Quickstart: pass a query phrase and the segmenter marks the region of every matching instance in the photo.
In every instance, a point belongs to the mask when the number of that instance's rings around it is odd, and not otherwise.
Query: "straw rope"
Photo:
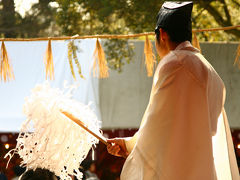
[[[62,40],[79,39],[86,39],[93,38],[108,39],[112,39],[131,38],[135,38],[148,35],[155,35],[155,33],[153,32],[147,32],[143,33],[133,34],[123,35],[119,35],[115,34],[111,35],[112,34],[100,35],[94,35],[78,36],[80,35],[74,36],[69,36],[55,37],[51,37],[33,38],[0,38],[0,41],[38,41],[55,40]],[[228,30],[240,28],[240,25],[235,25],[237,26],[232,26],[216,28],[204,29],[193,29],[192,32],[198,32],[213,31]]]
[[[144,50],[145,54],[145,62],[147,70],[148,76],[151,76],[153,72],[153,68],[155,61],[154,54],[152,50],[151,44],[147,36],[154,35],[156,34],[153,32],[146,32],[144,33],[135,34],[119,35],[115,34],[111,35],[108,34],[104,35],[91,35],[81,36],[77,35],[73,36],[53,37],[31,38],[0,38],[2,42],[0,66],[0,74],[1,78],[6,82],[8,80],[14,79],[14,74],[9,62],[6,49],[3,41],[44,41],[48,40],[48,46],[46,52],[45,58],[44,58],[46,74],[46,79],[48,75],[51,80],[55,79],[54,78],[54,69],[52,52],[51,41],[56,40],[67,40],[84,39],[95,38],[97,39],[96,44],[96,48],[94,52],[94,56],[95,60],[93,66],[93,74],[95,75],[99,73],[99,78],[105,78],[109,76],[107,62],[104,53],[103,49],[100,44],[99,39],[124,39],[135,38],[139,37],[144,36],[146,37]],[[81,68],[76,55],[76,50],[70,45],[74,46],[73,42],[68,44],[68,57],[71,70],[74,79],[76,79],[73,68],[73,62],[72,64],[73,59],[78,68],[79,73],[81,78],[83,78],[81,71]],[[194,46],[200,49],[200,46],[196,36],[196,32],[216,31],[225,30],[223,31],[240,28],[240,24],[235,26],[223,27],[218,28],[204,29],[192,29],[193,35],[193,42]],[[239,60],[240,54],[240,45],[237,51],[237,55],[235,59],[234,65],[238,64],[240,69],[240,64]]]
[[[228,30],[230,30],[240,28],[240,25],[235,25],[235,26],[221,27],[217,28],[203,29],[194,29],[191,31],[195,32],[199,32],[212,31],[216,31],[225,30],[223,31]]]

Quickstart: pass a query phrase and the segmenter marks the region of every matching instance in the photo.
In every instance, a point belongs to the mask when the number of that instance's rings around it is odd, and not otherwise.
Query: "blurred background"
[[[164,1],[158,0],[58,0],[54,1],[48,0],[0,0],[0,38],[25,38],[48,37],[83,35],[110,34],[128,34],[154,31],[156,20],[156,16],[163,2]],[[147,105],[152,83],[152,77],[147,77],[146,71],[144,67],[144,56],[143,52],[144,44],[143,37],[128,40],[124,39],[118,39],[104,40],[103,44],[110,71],[110,76],[106,79],[101,79],[93,86],[98,89],[97,108],[99,118],[102,122],[102,129],[105,137],[125,137],[132,136],[137,130],[141,121],[141,118]],[[239,166],[240,166],[240,95],[239,91],[240,85],[240,71],[237,67],[233,66],[237,48],[240,41],[240,29],[233,29],[226,31],[202,32],[197,34],[203,54],[210,62],[221,76],[225,84],[227,91],[227,97],[225,106],[229,121]],[[192,18],[193,29],[200,29],[240,25],[240,4],[239,0],[224,0],[214,1],[212,0],[206,1],[201,0],[194,3]],[[17,129],[11,131],[5,129],[5,125],[10,123],[14,124],[14,119],[4,119],[4,112],[0,110],[0,179],[5,177],[10,180],[22,173],[24,170],[18,167],[21,160],[18,156],[14,156],[10,162],[8,168],[6,168],[7,160],[3,158],[7,152],[16,146],[16,140],[18,133]],[[124,159],[112,156],[107,153],[105,145],[100,143],[95,149],[95,156],[90,151],[87,161],[93,158],[95,167],[92,171],[97,175],[99,179],[110,180],[118,179],[120,174]],[[7,98],[11,94],[6,94],[5,83],[1,82],[0,87],[0,93]],[[4,109],[6,101],[0,100],[0,109]],[[154,47],[154,35],[151,38]],[[18,89],[14,91],[18,95]],[[11,112],[13,117],[15,112]]]

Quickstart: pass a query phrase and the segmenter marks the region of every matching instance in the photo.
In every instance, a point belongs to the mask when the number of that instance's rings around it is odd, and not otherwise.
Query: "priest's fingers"
[[[116,138],[112,139],[108,139],[107,142],[110,144],[108,145],[115,146],[119,146],[120,150],[116,155],[116,153],[112,154],[116,156],[120,156],[126,158],[127,158],[128,154],[128,152],[126,148],[125,140],[122,138]],[[110,151],[115,149],[113,148],[112,148],[108,150],[110,150]],[[114,150],[118,150],[117,148]],[[111,154],[113,153],[108,152]],[[110,148],[110,146],[108,147]]]
[[[119,145],[113,145],[109,144],[107,147],[108,152],[113,155],[118,156],[122,156],[118,153],[120,152],[120,148]]]

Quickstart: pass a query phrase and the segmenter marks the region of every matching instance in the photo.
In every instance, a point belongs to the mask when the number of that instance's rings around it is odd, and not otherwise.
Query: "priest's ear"
[[[169,41],[169,36],[165,30],[161,28],[159,29],[160,33],[160,37],[159,37],[161,41],[166,42],[168,39]]]

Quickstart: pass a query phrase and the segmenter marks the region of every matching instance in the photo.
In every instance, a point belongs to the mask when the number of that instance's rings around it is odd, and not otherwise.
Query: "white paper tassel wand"
[[[9,160],[14,154],[18,154],[22,160],[21,165],[34,170],[37,168],[47,169],[53,172],[63,180],[71,180],[70,174],[76,176],[78,180],[82,179],[82,174],[79,170],[79,166],[83,160],[87,157],[90,149],[101,141],[102,142],[107,145],[106,140],[100,132],[100,123],[96,115],[87,104],[85,105],[71,98],[72,97],[71,93],[72,87],[69,87],[67,93],[65,93],[61,90],[57,88],[51,88],[49,83],[43,83],[32,89],[30,96],[26,97],[23,107],[23,111],[26,116],[26,120],[22,124],[18,138],[16,148],[10,151],[5,157],[10,157]]]

